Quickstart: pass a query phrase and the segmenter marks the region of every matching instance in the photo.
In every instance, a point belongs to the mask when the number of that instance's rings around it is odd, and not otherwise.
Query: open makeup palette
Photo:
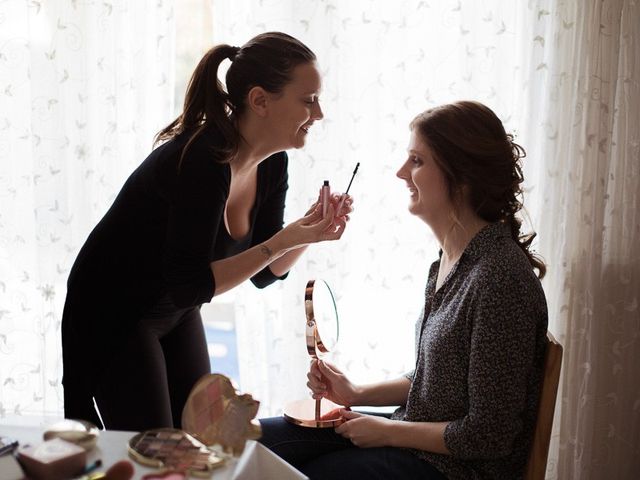
[[[157,429],[140,433],[131,438],[129,442],[129,454],[135,460],[144,465],[159,468],[166,468],[185,472],[191,475],[203,477],[209,477],[215,468],[221,466],[225,461],[205,445],[184,431],[176,429]]]
[[[128,447],[130,457],[144,465],[174,471],[184,472],[188,475],[207,478],[211,476],[214,470],[224,464],[224,454],[211,448],[218,445],[224,451],[240,456],[248,439],[258,439],[261,434],[260,425],[254,420],[260,403],[247,394],[239,395],[228,378],[220,374],[209,374],[202,377],[191,390],[182,413],[182,430],[167,428],[150,430],[138,434],[130,439]]]

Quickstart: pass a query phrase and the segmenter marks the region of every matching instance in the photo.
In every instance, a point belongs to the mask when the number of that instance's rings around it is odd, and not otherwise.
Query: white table
[[[228,458],[224,466],[215,470],[212,479],[217,480],[240,480],[263,479],[271,480],[305,479],[306,477],[260,444],[254,441],[248,441],[243,454],[238,458]],[[89,452],[87,462],[90,463],[101,458],[103,467],[99,470],[105,470],[119,460],[128,459],[127,446],[129,439],[138,432],[111,431],[101,431],[96,448]],[[21,445],[41,443],[44,429],[36,427],[0,425],[0,435],[16,438]],[[138,480],[144,475],[158,470],[143,466],[132,461],[135,471],[133,479]]]

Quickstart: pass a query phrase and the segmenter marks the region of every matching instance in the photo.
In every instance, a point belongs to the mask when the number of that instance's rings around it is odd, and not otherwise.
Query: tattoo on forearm
[[[260,251],[266,256],[267,260],[271,259],[272,255],[272,252],[270,248],[263,244],[263,245],[260,246]]]

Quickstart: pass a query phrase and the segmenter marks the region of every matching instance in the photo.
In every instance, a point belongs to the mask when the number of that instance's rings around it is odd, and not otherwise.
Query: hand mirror
[[[307,351],[312,359],[320,359],[336,345],[339,337],[339,323],[337,310],[333,294],[328,284],[322,280],[309,280],[306,285],[304,302],[306,318],[305,331],[305,336]],[[297,425],[315,428],[328,428],[340,425],[344,421],[339,413],[340,408],[344,408],[327,399],[303,399],[288,404],[284,410],[284,418],[288,421]]]

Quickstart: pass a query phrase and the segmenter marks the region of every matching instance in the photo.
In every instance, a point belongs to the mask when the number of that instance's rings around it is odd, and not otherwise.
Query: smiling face
[[[432,227],[448,217],[455,208],[450,197],[448,185],[444,173],[434,160],[434,154],[428,145],[414,129],[411,133],[407,159],[395,175],[405,181],[410,192],[409,211],[420,218]]]
[[[294,68],[291,81],[277,94],[268,94],[268,105],[269,135],[279,150],[285,150],[291,148],[300,148],[304,146],[307,134],[315,121],[324,118],[319,102],[319,95],[321,88],[321,76],[314,62],[299,65]]]

